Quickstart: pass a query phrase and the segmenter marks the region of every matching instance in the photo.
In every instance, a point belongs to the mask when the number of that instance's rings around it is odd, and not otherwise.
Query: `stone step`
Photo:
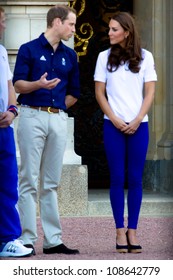
[[[144,192],[143,195],[143,201],[142,203],[140,215],[143,216],[161,217],[166,216],[168,217],[173,216],[173,195],[171,195],[160,193],[148,192]],[[102,190],[89,190],[88,195],[88,216],[112,216],[112,211],[109,198],[109,190],[105,190],[101,189]],[[125,216],[127,216],[127,203],[125,203],[126,207],[125,208]]]

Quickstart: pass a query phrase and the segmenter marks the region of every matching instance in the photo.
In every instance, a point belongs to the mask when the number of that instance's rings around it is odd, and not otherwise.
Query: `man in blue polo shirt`
[[[18,101],[21,105],[19,122],[18,127],[18,140],[21,157],[19,188],[19,208],[23,232],[22,233],[22,239],[26,247],[33,248],[37,238],[36,215],[37,209],[37,193],[39,197],[40,215],[44,234],[43,249],[43,253],[48,254],[58,253],[71,254],[76,254],[80,252],[76,249],[70,249],[63,244],[61,237],[61,226],[58,212],[57,191],[57,187],[60,182],[64,154],[67,136],[67,117],[66,109],[74,105],[79,97],[79,73],[77,56],[74,50],[66,46],[61,40],[68,41],[73,35],[75,31],[76,17],[76,10],[61,4],[50,9],[47,14],[47,30],[36,39],[21,46],[18,53],[15,67],[13,80],[16,92],[20,93]],[[38,183],[38,177],[40,181],[39,193],[37,189]]]

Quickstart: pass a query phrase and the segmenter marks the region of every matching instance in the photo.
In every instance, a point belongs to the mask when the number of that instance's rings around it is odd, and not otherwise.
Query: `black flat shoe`
[[[32,248],[33,250],[31,254],[34,255],[36,255],[35,249],[33,245],[31,244],[25,244],[23,245],[27,248]]]
[[[129,244],[128,251],[130,253],[141,253],[142,251],[142,247],[139,245],[133,245]]]
[[[50,248],[47,249],[43,248],[43,253],[46,254],[79,254],[79,251],[76,249],[71,249],[67,248],[64,244],[60,244],[60,245]]]
[[[116,244],[116,251],[120,253],[127,253],[128,251],[128,245],[120,245]]]
[[[128,245],[128,252],[131,253],[141,253],[142,251],[142,247],[139,245],[134,245],[130,244],[130,242],[128,236],[128,230],[126,233]]]

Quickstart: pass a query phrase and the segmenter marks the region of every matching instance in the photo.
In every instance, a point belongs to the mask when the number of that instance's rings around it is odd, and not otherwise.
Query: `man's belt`
[[[60,109],[51,107],[43,107],[31,106],[27,106],[30,108],[39,110],[47,112],[50,114],[53,113],[59,113]]]

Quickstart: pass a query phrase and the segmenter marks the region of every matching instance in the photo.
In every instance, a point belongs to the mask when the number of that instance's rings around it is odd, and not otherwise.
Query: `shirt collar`
[[[50,46],[51,46],[52,49],[52,47],[46,38],[45,39],[44,33],[42,33],[39,38],[43,46],[47,46],[45,45]],[[62,49],[63,50],[65,45],[61,42],[63,41],[60,41],[57,49],[60,50]]]

